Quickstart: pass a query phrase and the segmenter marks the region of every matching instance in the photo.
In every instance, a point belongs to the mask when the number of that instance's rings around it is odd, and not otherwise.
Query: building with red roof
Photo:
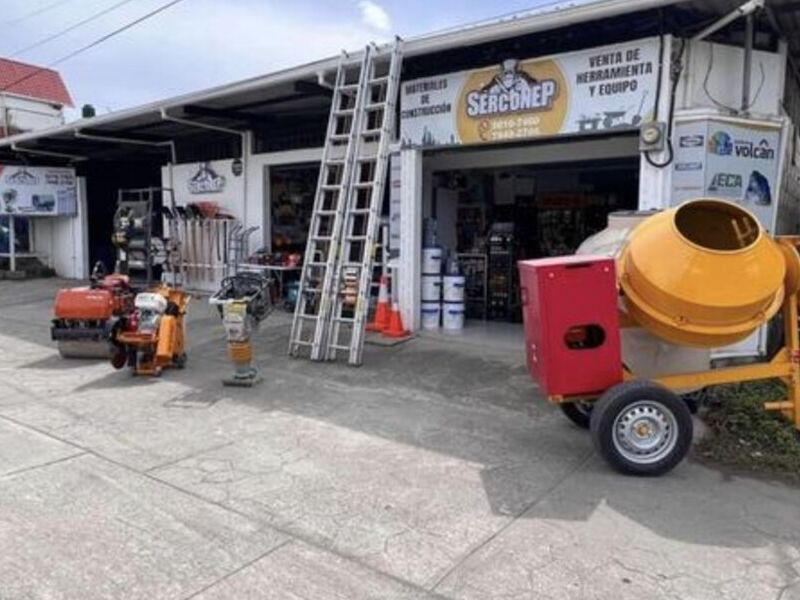
[[[0,57],[0,137],[43,129],[63,124],[64,120],[63,111],[64,107],[73,107],[72,99],[60,74],[55,70]]]

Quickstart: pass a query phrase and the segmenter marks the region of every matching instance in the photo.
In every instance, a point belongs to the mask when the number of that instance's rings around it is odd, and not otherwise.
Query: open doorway
[[[522,319],[517,261],[521,260],[572,254],[585,239],[605,228],[608,213],[619,210],[634,210],[638,207],[639,173],[639,157],[525,166],[437,170],[432,172],[430,193],[424,216],[423,247],[441,249],[441,272],[440,291],[435,286],[437,272],[431,274],[430,251],[423,250],[422,323],[424,329],[436,329],[434,318],[443,329],[460,329],[458,320],[448,322],[448,312],[458,316],[459,295],[463,296],[463,318],[466,329],[485,330],[487,323],[520,323]],[[460,281],[464,291],[454,290],[452,282],[458,287]],[[436,309],[432,303],[438,300],[442,303]]]

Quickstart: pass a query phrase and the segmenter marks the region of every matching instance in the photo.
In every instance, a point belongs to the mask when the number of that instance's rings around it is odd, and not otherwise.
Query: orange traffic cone
[[[398,303],[393,303],[387,328],[383,332],[384,336],[392,338],[399,338],[408,336],[409,332],[404,329]]]
[[[383,332],[388,326],[391,312],[389,304],[388,293],[388,279],[386,275],[381,275],[378,300],[372,323],[367,324],[367,331]]]

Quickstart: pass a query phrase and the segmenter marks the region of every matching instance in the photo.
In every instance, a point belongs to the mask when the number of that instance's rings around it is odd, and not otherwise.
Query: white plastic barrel
[[[421,298],[422,302],[440,302],[441,298],[442,277],[439,275],[422,275]]]
[[[440,327],[441,309],[441,304],[438,302],[421,302],[421,325],[422,329],[427,330],[437,329]]]
[[[422,255],[422,274],[430,274],[437,275],[441,273],[442,262],[443,258],[443,250],[438,247],[430,247],[426,248],[423,248]]]
[[[443,329],[450,331],[460,330],[464,328],[465,320],[465,307],[464,303],[443,303],[442,310],[442,323]]]
[[[443,291],[443,302],[463,303],[465,299],[465,276],[461,275],[445,275],[443,278],[443,283],[442,287]]]

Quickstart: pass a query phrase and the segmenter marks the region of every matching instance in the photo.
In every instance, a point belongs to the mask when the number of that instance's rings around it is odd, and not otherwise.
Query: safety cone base
[[[383,332],[383,336],[391,338],[401,338],[409,336],[409,332],[404,328],[399,308],[397,303],[393,304],[387,328]]]
[[[394,339],[401,338],[410,337],[410,332],[406,330],[396,331],[387,331],[382,332],[384,337],[392,338]]]
[[[383,332],[388,328],[391,315],[391,311],[388,299],[388,280],[385,275],[381,277],[378,301],[375,311],[373,321],[367,324],[366,330],[372,332]]]

